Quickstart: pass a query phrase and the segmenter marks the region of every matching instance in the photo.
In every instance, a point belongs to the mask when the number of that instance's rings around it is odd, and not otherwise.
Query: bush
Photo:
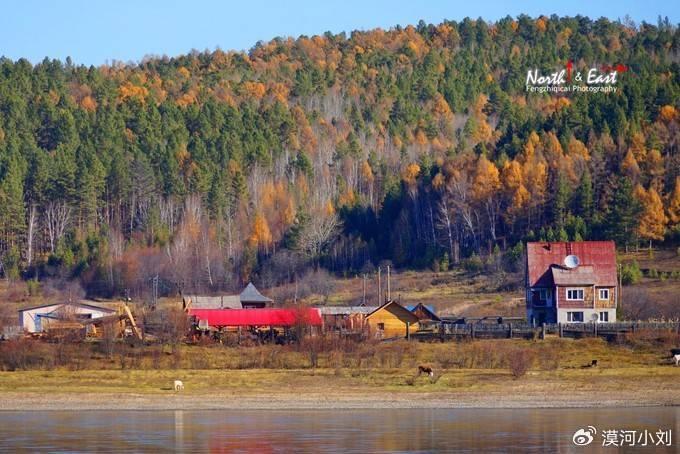
[[[41,286],[39,281],[31,279],[26,282],[27,292],[29,296],[40,296],[41,294]]]
[[[448,270],[450,266],[450,262],[448,254],[444,254],[441,258],[439,263],[439,267],[441,271],[448,271]]]
[[[642,273],[636,260],[622,267],[621,275],[622,285],[630,285],[635,284],[640,281],[642,277]]]
[[[520,378],[526,374],[533,364],[533,353],[527,350],[521,349],[515,349],[508,354],[508,365],[512,376],[516,379]]]
[[[21,339],[21,338],[0,343],[0,370],[10,371],[19,370],[51,369],[54,365],[54,345],[50,345],[28,339]]]
[[[477,254],[473,254],[472,256],[462,261],[462,267],[466,270],[470,272],[478,272],[484,269],[484,264],[480,257]]]

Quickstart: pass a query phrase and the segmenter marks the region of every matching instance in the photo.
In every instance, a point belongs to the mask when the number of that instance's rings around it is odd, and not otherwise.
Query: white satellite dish
[[[564,264],[567,268],[572,269],[573,269],[579,266],[580,262],[578,256],[574,255],[568,255],[564,260]]]

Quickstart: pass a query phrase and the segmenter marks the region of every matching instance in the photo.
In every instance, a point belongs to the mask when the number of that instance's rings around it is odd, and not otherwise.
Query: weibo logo
[[[587,446],[593,442],[593,437],[598,431],[592,426],[588,426],[588,429],[580,429],[575,432],[572,438],[573,443],[578,446]]]

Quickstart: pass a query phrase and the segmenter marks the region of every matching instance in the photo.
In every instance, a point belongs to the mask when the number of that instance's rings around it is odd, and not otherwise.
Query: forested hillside
[[[680,234],[679,70],[680,30],[666,20],[655,25],[572,18],[522,16],[493,23],[475,20],[342,34],[278,39],[258,43],[247,53],[215,50],[174,57],[151,57],[140,63],[89,67],[47,59],[35,66],[26,61],[0,60],[0,250],[3,274],[10,279],[79,279],[91,294],[112,295],[148,286],[149,278],[159,275],[165,292],[233,288],[250,279],[281,283],[319,266],[338,273],[358,272],[387,259],[399,267],[456,267],[464,260],[478,261],[521,256],[521,240],[614,239],[623,247],[651,241],[677,244]],[[624,64],[629,70],[619,75],[616,93],[539,94],[525,91],[527,71],[536,68],[547,74],[562,69],[569,59],[578,68]]]

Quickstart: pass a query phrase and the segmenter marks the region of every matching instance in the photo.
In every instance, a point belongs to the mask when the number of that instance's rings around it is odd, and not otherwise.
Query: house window
[[[549,299],[550,295],[550,290],[548,289],[539,289],[539,300],[542,301],[546,301]]]
[[[609,300],[609,289],[599,289],[599,300]]]
[[[377,324],[378,330],[384,330],[385,328],[385,324],[383,323],[379,323]]]
[[[569,288],[566,290],[567,298],[565,298],[569,301],[582,301],[584,298],[584,289],[582,288]]]
[[[567,312],[567,318],[568,322],[583,322],[584,320],[584,316],[583,312]]]
[[[608,312],[604,311],[599,313],[599,321],[602,322],[609,322]]]

